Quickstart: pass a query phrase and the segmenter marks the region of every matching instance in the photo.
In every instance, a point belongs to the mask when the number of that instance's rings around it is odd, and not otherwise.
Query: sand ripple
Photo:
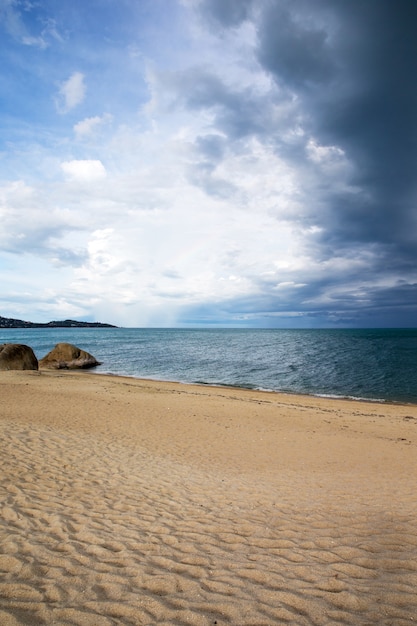
[[[347,490],[340,488],[341,499],[317,503],[313,491],[292,500],[287,487],[261,485],[257,479],[193,468],[173,458],[152,455],[140,445],[106,437],[60,431],[40,425],[3,421],[1,430],[0,581],[0,623],[4,626],[27,625],[98,626],[131,625],[218,625],[257,626],[279,624],[314,625],[411,625],[417,620],[417,555],[416,506],[409,500],[399,508],[343,499]]]

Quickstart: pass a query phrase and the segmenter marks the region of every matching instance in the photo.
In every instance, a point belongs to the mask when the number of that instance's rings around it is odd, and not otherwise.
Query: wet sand
[[[311,625],[407,625],[417,623],[417,406],[357,402],[138,380],[74,372],[0,372],[0,625],[31,625],[105,626],[116,625],[215,625],[257,626],[278,624]]]

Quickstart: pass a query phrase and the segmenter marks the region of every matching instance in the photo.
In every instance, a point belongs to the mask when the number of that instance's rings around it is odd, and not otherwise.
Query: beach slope
[[[311,625],[413,625],[417,615],[417,502],[415,486],[417,474],[417,406],[335,400],[234,389],[156,382],[75,372],[22,372],[0,372],[0,622],[3,626],[52,624],[78,626],[143,625],[216,625],[257,626],[278,624]]]

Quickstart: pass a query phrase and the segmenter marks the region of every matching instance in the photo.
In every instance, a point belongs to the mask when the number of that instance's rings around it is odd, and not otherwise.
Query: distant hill
[[[116,328],[116,326],[110,324],[95,322],[84,322],[72,320],[54,321],[46,323],[35,323],[28,321],[18,320],[20,319],[7,318],[0,316],[0,328],[73,328],[71,327],[80,328]]]

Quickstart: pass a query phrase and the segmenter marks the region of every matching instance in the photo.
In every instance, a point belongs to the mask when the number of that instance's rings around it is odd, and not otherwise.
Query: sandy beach
[[[73,372],[0,372],[1,499],[0,504],[0,625],[33,625],[103,626],[118,625],[215,625],[258,626],[278,624],[311,625],[406,625],[417,623],[417,406],[360,402],[150,381]]]

